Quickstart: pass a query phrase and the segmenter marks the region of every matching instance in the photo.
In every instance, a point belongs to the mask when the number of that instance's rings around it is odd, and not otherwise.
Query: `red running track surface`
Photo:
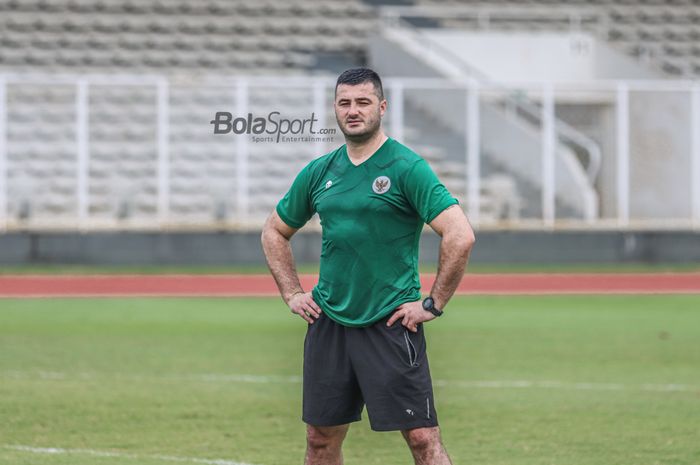
[[[278,296],[274,280],[267,275],[40,275],[0,276],[0,297],[93,297],[180,296],[213,296],[228,297],[251,296]],[[700,273],[691,273],[549,274],[479,274],[465,275],[458,288],[457,294],[483,294],[500,295],[515,294],[648,294],[700,293]],[[303,275],[299,277],[305,290],[310,290],[317,282],[317,275]],[[424,292],[432,286],[435,275],[423,275],[421,279]]]

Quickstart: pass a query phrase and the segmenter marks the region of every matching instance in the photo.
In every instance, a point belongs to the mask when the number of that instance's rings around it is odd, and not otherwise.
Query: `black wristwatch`
[[[436,317],[440,317],[443,313],[444,312],[436,308],[434,304],[434,300],[432,297],[428,296],[423,300],[422,305],[424,310],[429,312],[436,316]]]

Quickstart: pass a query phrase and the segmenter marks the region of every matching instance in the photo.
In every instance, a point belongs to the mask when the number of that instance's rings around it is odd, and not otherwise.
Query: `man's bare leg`
[[[342,444],[349,428],[349,423],[345,425],[322,427],[307,425],[307,445],[305,461],[305,465],[343,465],[342,450]]]
[[[453,465],[443,445],[441,440],[439,427],[431,427],[429,428],[419,428],[401,431],[401,432],[410,448],[416,465]]]

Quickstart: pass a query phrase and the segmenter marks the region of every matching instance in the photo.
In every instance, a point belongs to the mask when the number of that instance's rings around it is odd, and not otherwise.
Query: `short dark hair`
[[[335,88],[336,94],[338,86],[342,84],[351,85],[358,85],[367,82],[371,82],[374,86],[376,95],[378,96],[380,101],[384,99],[383,87],[379,75],[371,69],[367,68],[353,68],[345,71],[338,77]]]

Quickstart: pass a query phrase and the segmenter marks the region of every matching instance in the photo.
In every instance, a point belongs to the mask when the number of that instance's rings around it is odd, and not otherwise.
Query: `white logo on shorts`
[[[377,194],[382,194],[388,191],[391,186],[391,180],[386,176],[378,176],[374,181],[372,185],[373,191]]]
[[[326,190],[327,189],[331,187],[333,183],[332,183],[331,179],[330,181],[329,179],[325,185]]]
[[[413,411],[410,409],[406,409],[405,412],[410,415],[413,416],[415,415]]]

